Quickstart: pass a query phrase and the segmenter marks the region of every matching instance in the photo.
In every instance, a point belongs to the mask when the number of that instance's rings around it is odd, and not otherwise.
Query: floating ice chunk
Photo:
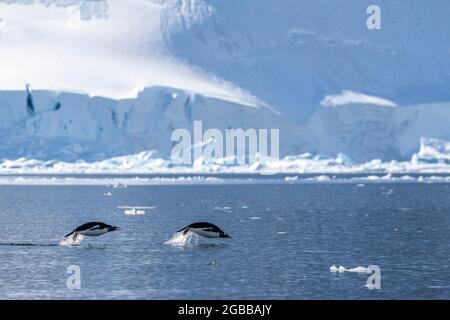
[[[231,210],[231,207],[224,206],[226,207],[214,207],[213,210],[227,211]]]
[[[346,272],[361,273],[371,273],[371,270],[368,268],[360,266],[353,268],[351,268],[349,269],[342,266],[337,267],[336,265],[332,265],[330,268],[330,272],[336,273],[337,272],[342,273]]]
[[[151,210],[156,209],[156,207],[152,207],[126,206],[120,206],[117,208],[125,210],[124,211],[124,214],[127,215],[145,215],[147,210]]]
[[[298,180],[298,176],[287,176],[286,178],[285,176],[285,181],[289,182],[293,181],[297,181]]]
[[[365,267],[360,266],[353,268],[344,270],[347,272],[364,273],[371,273],[370,269]]]
[[[124,214],[127,215],[145,215],[146,211],[144,210],[137,209],[133,208],[134,209],[128,209],[124,210]]]
[[[336,273],[337,272],[341,273],[345,271],[346,270],[343,266],[337,267],[336,265],[332,265],[330,268],[330,272]]]
[[[306,180],[310,180],[318,182],[330,181],[332,179],[329,176],[325,175],[319,175],[321,176],[311,177],[313,178],[309,178]]]

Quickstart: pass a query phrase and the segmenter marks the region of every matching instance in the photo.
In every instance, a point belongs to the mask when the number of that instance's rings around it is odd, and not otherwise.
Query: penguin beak
[[[232,237],[225,233],[220,237],[225,238],[230,238]]]
[[[120,230],[120,227],[112,226],[110,229],[110,231],[113,231]]]

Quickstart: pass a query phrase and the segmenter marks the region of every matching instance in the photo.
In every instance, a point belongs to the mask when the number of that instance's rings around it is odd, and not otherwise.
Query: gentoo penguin
[[[100,222],[89,222],[78,227],[70,233],[65,236],[66,237],[72,236],[73,240],[75,241],[78,235],[89,236],[99,236],[109,232],[110,232],[121,229],[119,227],[113,226]]]
[[[176,232],[183,232],[183,236],[184,235],[190,231],[204,237],[211,238],[231,238],[230,236],[220,229],[220,228],[213,224],[205,222],[196,222],[198,223],[193,223],[178,231]]]

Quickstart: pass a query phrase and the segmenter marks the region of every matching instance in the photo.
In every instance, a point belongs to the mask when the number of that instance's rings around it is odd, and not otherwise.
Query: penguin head
[[[220,238],[231,238],[229,235],[224,232],[220,232],[219,235]]]
[[[108,232],[117,231],[115,230],[120,230],[120,227],[112,226],[108,226]]]

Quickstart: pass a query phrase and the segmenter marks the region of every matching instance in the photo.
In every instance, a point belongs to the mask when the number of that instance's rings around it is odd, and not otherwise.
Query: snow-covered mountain
[[[130,0],[125,2],[118,0],[0,0],[0,89],[5,90],[22,90],[27,82],[37,89],[67,91],[82,91],[92,95],[99,95],[111,98],[123,98],[134,97],[146,87],[153,86],[171,87],[244,104],[258,104],[258,99],[228,82],[209,76],[206,72],[184,62],[168,50],[161,29],[160,15],[166,3],[158,0]]]
[[[337,94],[344,90],[349,90],[386,98],[400,105],[410,105],[428,102],[450,101],[450,65],[449,61],[450,39],[450,2],[443,0],[433,1],[433,5],[426,5],[422,0],[402,1],[380,0],[375,2],[370,0],[321,0],[317,1],[299,0],[232,0],[228,1],[206,0],[170,0],[162,13],[162,25],[165,37],[174,53],[190,63],[201,67],[251,92],[283,113],[305,119],[318,109],[319,103],[326,95]],[[369,30],[366,25],[367,9],[373,3],[381,8],[381,30]]]
[[[418,0],[407,2],[380,0],[382,30],[369,30],[366,25],[368,1],[232,0],[228,1],[202,0],[0,0],[0,138],[0,158],[5,159],[2,169],[34,163],[39,167],[51,160],[51,165],[59,161],[118,161],[120,168],[136,165],[145,159],[156,166],[170,167],[171,133],[176,128],[192,128],[193,120],[202,120],[206,128],[280,128],[280,156],[309,154],[286,159],[278,164],[288,170],[306,171],[310,168],[325,168],[328,164],[350,166],[371,163],[358,168],[373,168],[373,159],[394,160],[411,164],[436,162],[441,165],[447,151],[445,141],[450,141],[450,66],[448,62],[450,49],[450,4],[443,0],[429,6]],[[25,89],[26,84],[31,84],[31,92]],[[310,164],[318,160],[319,167]]]

